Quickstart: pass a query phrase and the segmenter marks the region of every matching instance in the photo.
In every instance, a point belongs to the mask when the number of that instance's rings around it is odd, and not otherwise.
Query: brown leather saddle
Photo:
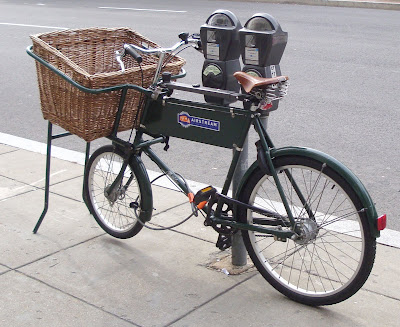
[[[254,88],[267,88],[269,85],[287,81],[289,78],[286,76],[280,76],[269,78],[267,78],[252,76],[244,72],[236,72],[232,75],[236,78],[243,88],[247,93],[251,92]]]

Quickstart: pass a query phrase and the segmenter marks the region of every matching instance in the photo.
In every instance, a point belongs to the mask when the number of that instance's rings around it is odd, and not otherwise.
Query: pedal
[[[194,197],[193,202],[197,207],[198,209],[202,209],[207,203],[210,199],[211,197],[217,193],[217,191],[214,187],[210,186],[208,186],[198,191]]]
[[[231,247],[232,243],[231,239],[231,235],[227,235],[219,234],[219,235],[218,239],[216,243],[216,247],[217,247],[222,251],[223,251]]]

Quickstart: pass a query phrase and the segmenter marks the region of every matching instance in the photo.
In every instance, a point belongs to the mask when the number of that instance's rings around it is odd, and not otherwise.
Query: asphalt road
[[[41,117],[34,62],[25,52],[25,47],[31,43],[28,35],[58,29],[97,26],[114,27],[127,25],[163,46],[169,46],[177,42],[177,36],[181,31],[196,32],[214,10],[221,8],[233,11],[243,23],[256,12],[266,12],[274,16],[289,35],[289,41],[281,63],[282,72],[290,77],[291,83],[288,96],[281,102],[279,110],[272,113],[268,123],[268,128],[277,146],[294,145],[308,146],[328,153],[345,163],[358,175],[372,195],[379,213],[388,213],[390,229],[400,230],[400,171],[399,167],[400,157],[398,148],[400,112],[398,102],[400,91],[400,11],[285,5],[222,1],[153,1],[145,3],[138,1],[24,1],[0,1],[0,74],[1,78],[0,99],[0,132],[45,142],[47,123]],[[219,186],[223,184],[231,156],[231,151],[195,143],[173,139],[168,153],[161,153],[166,162],[187,178]],[[184,80],[189,83],[199,82],[203,56],[195,51],[188,50],[181,55],[187,60],[188,77]],[[85,143],[75,136],[55,141],[55,145],[83,152]],[[255,159],[254,135],[250,135],[250,161]],[[93,143],[93,149],[108,141],[100,140]]]

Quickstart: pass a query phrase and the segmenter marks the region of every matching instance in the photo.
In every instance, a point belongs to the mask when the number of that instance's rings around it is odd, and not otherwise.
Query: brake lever
[[[197,45],[193,45],[194,49],[202,53],[203,53],[202,44],[201,40],[200,35],[199,33],[193,33],[191,36],[192,39],[197,41],[196,44]]]
[[[203,53],[203,50],[201,41],[199,41],[201,40],[197,41],[197,45],[193,47],[195,48],[194,49],[200,52],[201,53]]]
[[[117,51],[115,51],[116,55],[116,59],[120,65],[122,73],[126,72],[125,71],[125,66],[122,60],[122,57],[126,56],[125,55],[125,50],[121,51],[123,52]]]

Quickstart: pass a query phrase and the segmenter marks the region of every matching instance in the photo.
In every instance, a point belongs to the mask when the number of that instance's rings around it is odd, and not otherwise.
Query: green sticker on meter
[[[207,66],[206,67],[203,72],[204,77],[205,76],[207,76],[211,73],[212,73],[216,76],[222,73],[222,71],[220,67],[216,65],[212,64],[211,64]]]
[[[262,76],[258,71],[252,70],[248,70],[250,71],[246,71],[247,74],[254,77],[262,77]]]

